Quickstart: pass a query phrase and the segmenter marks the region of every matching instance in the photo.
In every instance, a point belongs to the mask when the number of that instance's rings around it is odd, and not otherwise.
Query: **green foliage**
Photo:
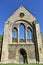
[[[0,35],[0,49],[1,47],[1,46],[3,42],[3,35]]]
[[[0,35],[0,42],[1,44],[3,40],[3,36],[1,35]]]
[[[33,64],[0,64],[1,65],[43,65],[43,64],[35,64],[31,63]]]
[[[17,42],[17,38],[12,38],[12,42]]]
[[[20,42],[25,42],[25,39],[20,39]]]

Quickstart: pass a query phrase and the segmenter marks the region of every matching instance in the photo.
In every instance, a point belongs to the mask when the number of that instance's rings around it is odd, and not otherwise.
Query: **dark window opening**
[[[23,18],[24,17],[24,13],[20,13],[20,17]]]

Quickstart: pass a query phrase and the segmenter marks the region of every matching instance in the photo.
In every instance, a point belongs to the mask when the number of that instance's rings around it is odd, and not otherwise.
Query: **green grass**
[[[43,64],[0,64],[1,65],[43,65]]]

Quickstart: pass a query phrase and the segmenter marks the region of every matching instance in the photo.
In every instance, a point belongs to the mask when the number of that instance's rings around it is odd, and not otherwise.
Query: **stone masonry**
[[[4,33],[3,42],[2,49],[1,62],[11,62],[14,63],[12,62],[17,63],[34,63],[38,62],[42,63],[43,61],[43,56],[42,47],[42,43],[40,29],[39,23],[38,23],[33,15],[22,6],[14,13],[13,14],[10,18],[7,18],[9,19],[5,22]],[[20,29],[19,28],[22,23],[24,26],[25,32],[24,30],[25,37],[24,35],[25,39],[24,40],[20,40]],[[15,39],[14,38],[12,42],[12,35],[13,28],[15,28],[17,32],[17,39]],[[28,27],[32,34],[32,39],[30,40],[31,39],[27,40],[27,33],[26,33],[28,29]],[[14,43],[15,40],[17,41],[15,42]]]

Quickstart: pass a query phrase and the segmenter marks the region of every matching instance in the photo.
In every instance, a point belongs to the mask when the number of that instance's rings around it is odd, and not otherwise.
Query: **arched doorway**
[[[28,63],[27,59],[27,55],[26,51],[22,48],[18,51],[20,52],[19,58],[20,62],[24,63]]]

